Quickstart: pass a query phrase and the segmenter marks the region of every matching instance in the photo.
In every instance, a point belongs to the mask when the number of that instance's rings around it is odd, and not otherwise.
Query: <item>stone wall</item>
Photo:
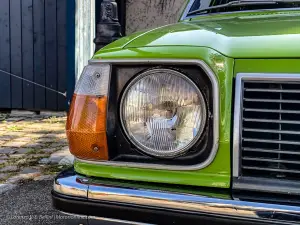
[[[137,31],[160,26],[176,22],[179,18],[187,0],[127,0],[126,7],[126,33],[127,35]]]

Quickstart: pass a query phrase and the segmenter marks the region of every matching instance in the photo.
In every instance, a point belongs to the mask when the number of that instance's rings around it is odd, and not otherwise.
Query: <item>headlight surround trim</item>
[[[212,87],[213,103],[213,110],[212,115],[208,116],[213,118],[213,134],[212,140],[213,144],[210,153],[209,157],[204,161],[197,164],[187,166],[177,165],[164,165],[152,164],[134,163],[128,162],[106,161],[102,161],[84,160],[77,158],[74,159],[79,162],[93,164],[98,165],[119,167],[132,168],[139,168],[157,170],[184,171],[191,171],[203,169],[211,164],[215,158],[218,151],[219,144],[220,130],[219,124],[220,112],[220,100],[219,83],[216,75],[208,64],[202,60],[198,59],[182,59],[166,58],[156,59],[150,58],[136,59],[132,58],[130,59],[121,58],[117,59],[95,59],[89,60],[89,64],[98,64],[107,63],[113,66],[120,66],[155,65],[175,65],[173,64],[184,66],[196,66],[203,70],[206,74],[211,83]]]

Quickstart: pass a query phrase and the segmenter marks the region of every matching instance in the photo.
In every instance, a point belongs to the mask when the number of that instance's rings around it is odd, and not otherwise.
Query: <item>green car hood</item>
[[[132,48],[162,46],[194,46],[211,48],[226,56],[234,58],[273,58],[300,57],[300,12],[296,11],[290,11],[284,12],[277,12],[243,13],[235,14],[235,16],[207,16],[206,19],[199,19],[192,21],[185,21],[144,32],[140,32],[124,38],[104,48],[103,50],[111,50],[115,48]]]

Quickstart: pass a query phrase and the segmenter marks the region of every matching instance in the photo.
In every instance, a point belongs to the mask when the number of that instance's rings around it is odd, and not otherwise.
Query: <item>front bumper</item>
[[[201,224],[292,224],[300,223],[300,207],[283,205],[260,203],[234,200],[214,198],[190,194],[144,189],[131,187],[117,186],[110,184],[108,180],[104,181],[88,178],[77,174],[72,170],[67,170],[58,175],[55,180],[52,195],[54,207],[63,212],[81,215],[85,215],[91,218],[107,218],[134,222],[157,224],[179,224],[188,223],[192,224],[201,222]]]

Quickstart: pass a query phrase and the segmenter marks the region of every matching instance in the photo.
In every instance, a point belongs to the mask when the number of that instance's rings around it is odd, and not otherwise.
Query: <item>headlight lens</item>
[[[206,104],[203,95],[197,87],[188,77],[181,73],[174,70],[166,69],[153,69],[137,76],[128,86],[125,91],[121,100],[121,119],[123,127],[130,140],[135,144],[138,149],[147,154],[152,156],[164,158],[171,158],[179,156],[187,152],[199,139],[205,126],[207,113]]]

